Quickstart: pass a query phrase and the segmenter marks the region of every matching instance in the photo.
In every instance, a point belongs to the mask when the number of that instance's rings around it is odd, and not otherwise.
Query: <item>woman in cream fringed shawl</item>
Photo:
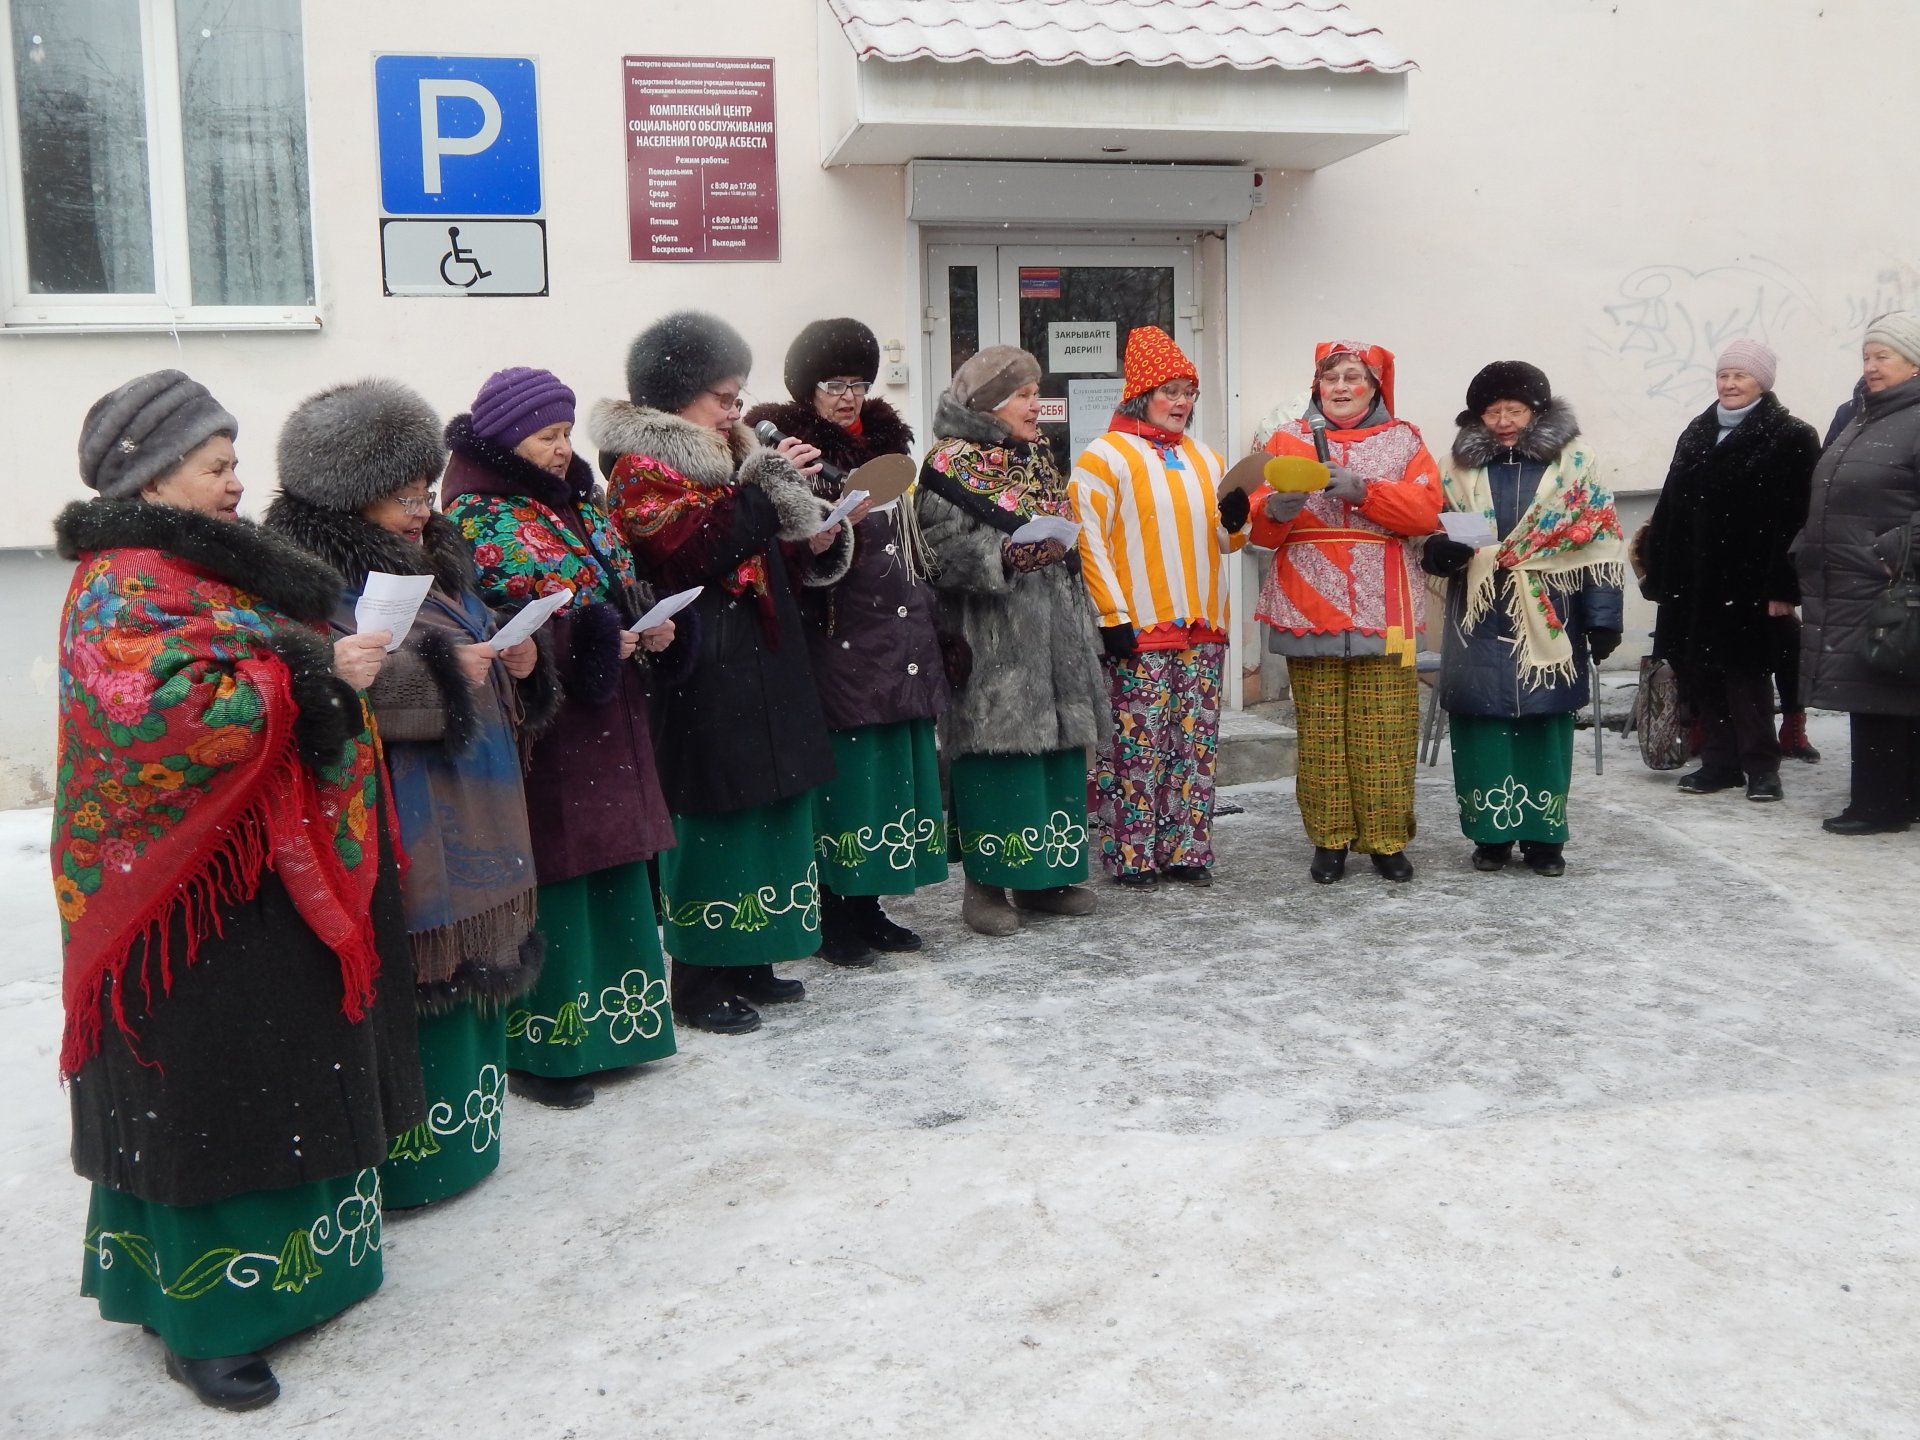
[[[1475,375],[1443,482],[1448,511],[1483,517],[1495,542],[1472,547],[1441,534],[1428,539],[1422,560],[1428,574],[1446,579],[1445,663],[1438,698],[1450,715],[1455,781],[1463,832],[1474,843],[1473,864],[1485,872],[1505,868],[1517,840],[1528,867],[1545,876],[1563,874],[1575,714],[1588,700],[1589,674],[1620,642],[1625,544],[1595,453],[1578,439],[1578,424],[1566,401],[1553,397],[1546,375],[1524,362],[1496,362]]]

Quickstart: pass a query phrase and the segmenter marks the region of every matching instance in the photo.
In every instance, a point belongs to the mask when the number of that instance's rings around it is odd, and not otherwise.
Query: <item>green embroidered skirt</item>
[[[647,865],[636,861],[538,888],[539,928],[545,939],[545,958],[538,985],[527,995],[510,1003],[506,1019],[509,1067],[550,1078],[569,1078],[645,1063],[674,1054],[676,1047]]]
[[[951,765],[953,824],[966,877],[982,884],[1024,890],[1049,889],[1085,881],[1088,876],[1088,764],[1085,750],[1076,748],[1031,755],[967,755]]]
[[[754,808],[721,814],[673,817],[678,845],[660,856],[666,948],[676,960],[709,967],[786,962],[813,954],[820,947],[818,875],[813,856],[814,795],[810,792]]]
[[[506,1015],[496,1007],[484,1012],[467,1001],[440,1015],[421,1015],[418,1025],[419,1049],[428,1109],[426,1120],[395,1138],[380,1172],[384,1203],[390,1210],[425,1205],[471,1188],[498,1167],[507,1062]]]
[[[375,1291],[383,1280],[379,1172],[370,1170],[287,1188],[246,1193],[204,1205],[169,1207],[96,1184],[91,1188],[81,1294],[97,1299],[103,1319],[152,1327],[176,1354],[192,1359],[252,1353],[330,1318]]]
[[[1453,715],[1449,719],[1454,776],[1463,834],[1476,844],[1497,844],[1516,841],[1564,843],[1568,837],[1566,813],[1572,766],[1575,729],[1573,713],[1510,719]]]
[[[822,886],[844,896],[908,895],[919,886],[941,883],[947,876],[947,837],[941,800],[934,720],[923,719],[831,731],[837,777],[814,791],[816,848]]]

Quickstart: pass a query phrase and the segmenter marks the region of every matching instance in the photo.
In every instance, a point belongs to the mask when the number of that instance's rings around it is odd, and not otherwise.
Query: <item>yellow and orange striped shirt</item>
[[[1103,627],[1129,624],[1142,633],[1160,626],[1203,627],[1222,632],[1227,630],[1229,597],[1226,556],[1245,545],[1245,531],[1230,535],[1220,525],[1216,491],[1225,469],[1220,455],[1187,435],[1168,457],[1142,437],[1111,430],[1093,441],[1076,461],[1069,487],[1075,517],[1082,526],[1078,544],[1085,579]]]

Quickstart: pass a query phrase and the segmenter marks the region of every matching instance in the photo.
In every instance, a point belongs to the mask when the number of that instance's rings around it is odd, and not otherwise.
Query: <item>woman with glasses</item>
[[[1211,828],[1220,703],[1228,620],[1227,555],[1243,547],[1250,502],[1241,489],[1215,498],[1225,468],[1221,456],[1186,433],[1198,393],[1197,370],[1164,330],[1141,326],[1130,333],[1125,350],[1123,400],[1107,431],[1077,459],[1070,482],[1082,569],[1099,619],[1115,725],[1096,750],[1094,784],[1104,867],[1125,887],[1151,889],[1160,877],[1201,887],[1212,884]]]
[[[1394,356],[1382,347],[1335,340],[1315,348],[1313,397],[1306,415],[1273,432],[1266,448],[1276,456],[1315,457],[1315,424],[1323,431],[1332,459],[1328,484],[1317,492],[1279,493],[1263,485],[1252,495],[1252,542],[1276,553],[1255,614],[1269,629],[1269,647],[1286,657],[1299,731],[1298,804],[1315,853],[1309,872],[1314,883],[1340,882],[1350,848],[1370,855],[1377,875],[1401,883],[1414,876],[1405,849],[1412,835],[1418,708],[1415,654],[1424,622],[1424,593],[1417,547],[1435,530],[1444,501],[1437,466],[1416,427],[1394,416]]]
[[[433,584],[404,638],[367,692],[381,738],[408,866],[403,884],[428,1118],[395,1140],[381,1174],[383,1201],[390,1209],[424,1205],[470,1188],[497,1168],[507,1063],[506,1011],[540,973],[540,941],[534,932],[535,870],[515,727],[544,728],[559,703],[550,664],[541,671],[533,638],[497,652],[488,640],[497,627],[482,598],[470,550],[457,529],[433,510],[433,490],[446,456],[442,422],[420,396],[393,381],[365,380],[324,390],[296,407],[280,435],[278,469],[282,492],[267,511],[264,526],[340,572],[346,584],[332,621],[337,634],[355,632],[355,609],[372,573],[428,576]]]
[[[813,495],[805,472],[819,451],[793,438],[768,451],[739,420],[751,351],[732,326],[712,315],[678,311],[638,335],[626,362],[629,401],[600,401],[591,418],[616,522],[644,572],[664,594],[699,586],[704,590],[690,610],[699,630],[698,661],[689,681],[662,699],[659,729],[663,777],[678,843],[659,863],[665,938],[673,963],[672,1004],[684,1023],[719,1034],[745,1034],[761,1024],[754,1005],[802,1000],[803,982],[775,975],[773,964],[812,955],[819,947],[820,905],[814,852],[814,789],[834,776],[833,757],[792,584],[829,587],[849,570],[854,545],[847,525],[822,526],[830,506]]]
[[[837,775],[816,792],[815,851],[821,870],[822,957],[839,965],[871,965],[875,951],[917,951],[921,939],[883,913],[880,896],[905,894],[946,879],[947,859],[934,719],[945,706],[947,690],[935,628],[933,600],[910,511],[895,503],[855,525],[853,566],[836,586],[805,589],[801,599],[815,681],[830,731]],[[825,461],[847,474],[875,456],[909,453],[913,433],[886,400],[868,396],[879,367],[880,349],[873,332],[855,319],[816,320],[802,331],[787,352],[783,373],[792,401],[758,406],[745,417],[750,426],[763,421],[819,450]],[[829,503],[838,499],[838,486],[815,474],[813,490]]]
[[[541,629],[557,668],[565,703],[530,749],[524,778],[546,957],[537,986],[507,1007],[509,1088],[547,1107],[576,1108],[594,1101],[594,1076],[672,1055],[675,1049],[647,861],[674,840],[654,761],[649,719],[649,687],[673,682],[690,661],[691,647],[670,621],[635,634],[631,628],[653,603],[594,483],[593,467],[572,449],[575,393],[546,370],[516,367],[488,377],[468,414],[454,417],[446,432],[452,456],[442,487],[446,513],[471,549],[484,599],[494,607],[516,610],[536,596],[568,589],[571,598]]]

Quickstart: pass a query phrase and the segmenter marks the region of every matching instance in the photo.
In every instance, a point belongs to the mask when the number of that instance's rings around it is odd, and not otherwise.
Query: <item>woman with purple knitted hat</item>
[[[671,1055],[676,1047],[646,862],[675,841],[656,770],[649,726],[648,690],[658,681],[672,682],[691,647],[677,640],[671,620],[636,635],[630,628],[652,604],[651,592],[637,578],[628,546],[611,523],[590,464],[573,450],[574,392],[544,369],[512,368],[488,377],[469,414],[454,417],[446,436],[452,455],[442,486],[445,512],[471,546],[483,593],[496,608],[517,609],[535,597],[568,589],[572,597],[546,625],[564,696],[557,718],[531,746],[525,786],[537,877],[538,922],[547,946],[540,981],[508,1011],[510,1087],[541,1104],[573,1109],[593,1100],[592,1076]]]
[[[1781,733],[1773,727],[1773,673],[1785,630],[1791,628],[1800,589],[1788,548],[1806,517],[1811,477],[1821,449],[1813,427],[1791,416],[1773,393],[1778,358],[1765,343],[1741,338],[1728,345],[1716,364],[1716,402],[1684,429],[1640,551],[1643,595],[1659,603],[1654,652],[1671,662],[1700,729],[1700,766],[1677,782],[1682,794],[1705,795],[1744,787],[1748,800],[1767,803],[1782,798],[1781,753],[1805,745],[1804,712],[1790,713]]]

